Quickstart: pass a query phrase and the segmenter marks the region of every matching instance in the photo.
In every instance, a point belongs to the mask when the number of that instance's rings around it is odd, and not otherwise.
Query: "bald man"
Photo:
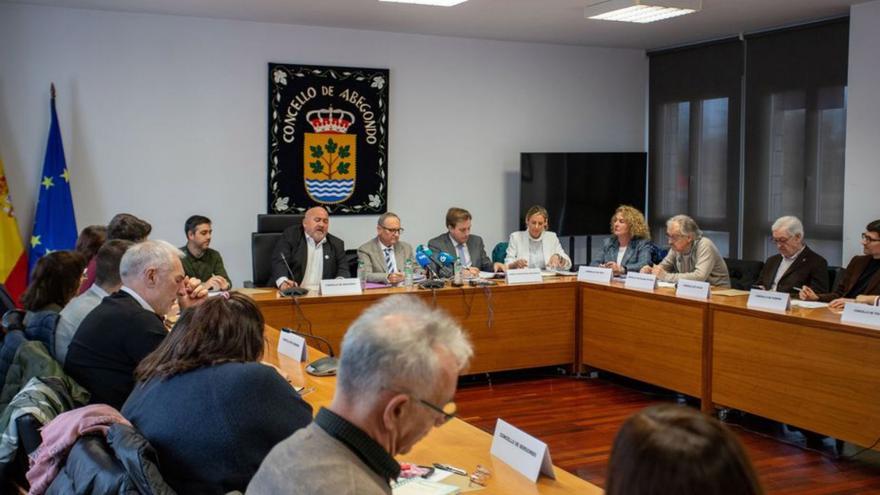
[[[343,241],[329,233],[329,214],[325,208],[318,206],[307,210],[301,225],[290,227],[283,232],[274,249],[272,259],[272,279],[279,289],[301,286],[313,289],[319,287],[321,279],[330,279],[350,276],[345,260],[345,250]],[[290,272],[284,262],[285,258],[290,268]]]

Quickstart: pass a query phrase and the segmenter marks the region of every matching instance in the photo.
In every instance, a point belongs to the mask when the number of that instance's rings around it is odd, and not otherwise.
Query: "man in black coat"
[[[283,290],[291,287],[302,286],[313,288],[319,286],[321,280],[350,276],[345,260],[345,250],[343,241],[329,233],[329,214],[325,208],[318,206],[307,210],[301,226],[293,226],[286,229],[275,246],[272,257],[272,279],[277,287]]]
[[[119,291],[107,297],[84,318],[70,344],[64,366],[65,372],[91,393],[90,403],[104,403],[120,410],[135,385],[133,373],[138,364],[160,344],[167,334],[163,321],[176,299],[181,309],[200,304],[208,294],[198,279],[186,278],[180,259],[182,252],[165,241],[146,241],[130,247],[120,260],[120,275],[123,285]]]
[[[810,288],[817,293],[827,292],[829,286],[827,262],[823,257],[813,251],[805,244],[803,227],[801,221],[795,216],[785,216],[776,220],[771,228],[773,240],[779,253],[767,259],[762,270],[757,283],[766,289],[789,293],[800,289],[805,286]]]

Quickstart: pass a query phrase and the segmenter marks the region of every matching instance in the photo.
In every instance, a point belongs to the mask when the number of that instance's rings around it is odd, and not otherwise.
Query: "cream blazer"
[[[528,231],[520,231],[511,233],[505,257],[505,264],[509,265],[512,262],[518,259],[529,260],[529,247],[530,237]],[[562,247],[556,234],[545,230],[541,238],[545,267],[554,254],[558,254],[563,260],[563,269],[569,269],[572,265],[571,260]]]

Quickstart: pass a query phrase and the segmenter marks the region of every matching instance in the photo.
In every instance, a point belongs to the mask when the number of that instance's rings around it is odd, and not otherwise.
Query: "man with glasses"
[[[772,239],[779,253],[768,258],[763,267],[758,279],[757,284],[767,290],[788,293],[794,291],[798,294],[802,287],[808,287],[817,293],[824,293],[829,291],[827,261],[821,256],[810,249],[805,242],[802,222],[795,216],[783,216],[776,220],[771,227]]]
[[[377,223],[377,236],[358,248],[358,259],[363,261],[367,282],[398,284],[403,281],[405,264],[407,260],[413,260],[413,249],[411,245],[399,239],[405,230],[401,226],[400,218],[394,213],[388,212],[379,216]]]
[[[869,223],[866,227],[866,231],[860,236],[864,255],[854,256],[848,264],[838,285],[832,292],[818,293],[806,287],[801,291],[800,298],[807,300],[815,300],[830,302],[831,309],[842,309],[847,302],[854,301],[877,304],[880,293],[880,220],[876,220]]]
[[[703,237],[702,232],[692,218],[686,215],[676,215],[669,219],[666,227],[667,239],[670,249],[666,257],[658,264],[654,266],[646,266],[639,270],[643,273],[652,273],[657,276],[658,280],[674,283],[681,279],[704,281],[715,287],[730,288],[730,279],[726,263],[715,245],[709,238]]]
[[[130,246],[119,262],[119,273],[122,285],[119,291],[105,298],[83,319],[70,344],[63,370],[91,393],[90,404],[103,403],[120,410],[134,386],[134,371],[142,359],[158,347],[167,334],[163,321],[176,300],[181,310],[204,302],[207,292],[198,279],[186,277],[181,261],[183,253],[166,241],[152,240]]]
[[[398,477],[401,469],[394,457],[407,452],[434,427],[439,427],[455,415],[454,397],[458,377],[472,357],[472,347],[462,330],[452,318],[412,296],[397,295],[386,298],[366,310],[349,328],[344,336],[336,390],[332,403],[319,411],[312,424],[296,433],[273,448],[248,486],[247,494],[372,495],[391,494],[390,482]]]

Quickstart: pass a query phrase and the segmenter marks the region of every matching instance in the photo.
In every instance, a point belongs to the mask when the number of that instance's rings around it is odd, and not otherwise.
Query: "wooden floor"
[[[587,481],[603,487],[612,441],[619,427],[633,413],[652,404],[680,400],[674,393],[622,378],[603,374],[594,379],[554,375],[552,370],[532,370],[527,372],[499,374],[462,379],[456,398],[460,416],[466,421],[491,433],[499,416],[548,443],[554,464]],[[835,444],[831,438],[812,446],[817,450],[807,449],[804,436],[781,425],[750,416],[731,413],[726,421],[744,444],[757,470],[767,494],[880,494],[880,452],[868,451],[853,459],[835,458]],[[862,449],[846,445],[842,454],[851,455]]]

